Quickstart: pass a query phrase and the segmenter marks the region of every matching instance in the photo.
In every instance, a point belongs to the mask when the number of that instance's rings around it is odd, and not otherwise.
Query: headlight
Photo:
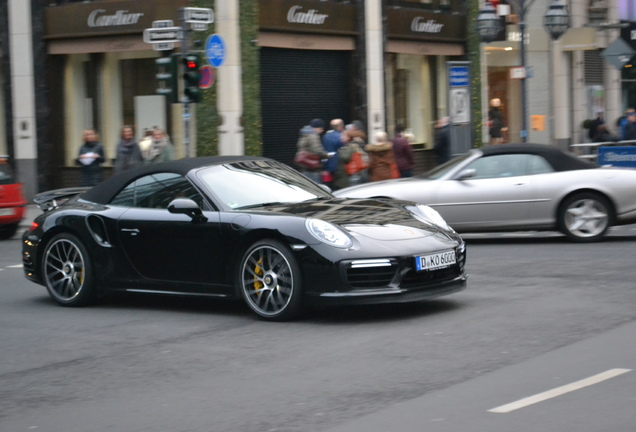
[[[428,206],[422,204],[418,204],[417,209],[431,222],[443,228],[450,229],[450,228],[446,222],[438,212],[432,208]]]
[[[341,230],[332,224],[319,219],[307,219],[306,226],[309,232],[317,239],[322,242],[335,247],[344,248],[349,248],[352,244],[351,238]]]

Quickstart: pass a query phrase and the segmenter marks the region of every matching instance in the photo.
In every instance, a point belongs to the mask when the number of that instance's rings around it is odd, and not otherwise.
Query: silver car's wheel
[[[573,240],[581,242],[597,240],[603,236],[611,225],[612,217],[612,207],[606,199],[598,195],[591,193],[582,193],[573,196],[564,201],[560,208],[559,223],[561,231]]]
[[[295,318],[299,312],[301,301],[300,271],[295,259],[289,248],[276,240],[264,240],[256,243],[249,248],[241,261],[239,279],[242,295],[250,308],[263,319],[280,321]]]
[[[92,277],[92,270],[86,249],[76,236],[64,233],[57,235],[50,241],[45,250],[42,262],[42,271],[45,284],[50,296],[57,302],[66,306],[79,306],[87,304],[92,300],[94,292]]]

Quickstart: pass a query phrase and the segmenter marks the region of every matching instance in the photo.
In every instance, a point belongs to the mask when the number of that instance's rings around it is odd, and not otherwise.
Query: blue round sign
[[[211,66],[216,67],[221,66],[224,61],[226,53],[225,43],[221,37],[216,34],[208,36],[205,46],[205,55],[208,62]]]

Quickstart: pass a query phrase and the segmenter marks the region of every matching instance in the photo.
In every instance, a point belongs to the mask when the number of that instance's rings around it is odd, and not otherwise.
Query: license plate
[[[416,271],[433,270],[440,269],[448,267],[456,263],[456,254],[454,250],[427,255],[419,256],[415,257]]]
[[[5,209],[0,209],[0,216],[9,216],[14,215],[14,211],[13,208],[3,208]]]

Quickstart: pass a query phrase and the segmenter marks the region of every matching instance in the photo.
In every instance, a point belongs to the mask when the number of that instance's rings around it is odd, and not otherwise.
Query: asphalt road
[[[51,432],[232,431],[334,432],[419,431],[469,432],[530,431],[588,432],[633,430],[636,371],[634,336],[636,329],[636,299],[634,253],[636,226],[616,228],[605,243],[575,245],[554,234],[467,235],[469,289],[436,301],[407,305],[312,310],[305,319],[290,323],[264,323],[255,318],[242,303],[162,297],[120,296],[88,308],[73,309],[56,306],[42,288],[25,280],[20,267],[20,244],[17,238],[0,244],[0,432],[43,431]],[[489,411],[531,397],[533,402],[504,413]]]

